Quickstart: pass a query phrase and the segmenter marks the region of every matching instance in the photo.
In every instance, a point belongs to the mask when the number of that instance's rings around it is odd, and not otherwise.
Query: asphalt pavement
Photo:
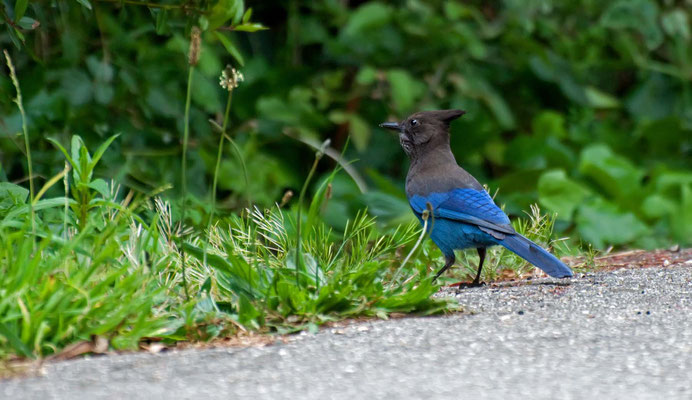
[[[621,269],[576,276],[568,280],[541,279],[465,289],[456,297],[468,312],[440,317],[418,317],[361,322],[323,329],[315,334],[299,334],[271,345],[240,348],[191,349],[151,354],[142,353],[85,358],[45,364],[37,376],[0,381],[0,399],[260,399],[692,399],[692,260],[665,267]],[[454,295],[452,288],[440,295]]]

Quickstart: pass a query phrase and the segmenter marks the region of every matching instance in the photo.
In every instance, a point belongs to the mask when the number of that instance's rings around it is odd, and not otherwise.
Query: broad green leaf
[[[648,218],[659,218],[673,214],[677,208],[676,202],[660,194],[654,194],[647,197],[643,202],[641,208],[643,215]]]
[[[567,176],[564,170],[551,170],[542,174],[538,182],[539,203],[551,211],[557,213],[559,219],[571,221],[574,210],[591,194],[590,190]]]
[[[72,160],[76,163],[72,165],[73,169],[73,177],[76,183],[78,183],[88,179],[91,174],[90,168],[88,168],[90,157],[80,136],[76,135],[73,135],[71,141],[71,150]]]
[[[575,76],[574,67],[564,58],[555,52],[548,50],[528,57],[529,65],[531,69],[540,79],[557,84],[560,88],[564,96],[574,102],[581,105],[589,105],[587,94],[585,88],[578,80]]]
[[[88,10],[92,10],[92,6],[89,0],[75,0],[79,3],[84,7],[88,9]]]
[[[370,139],[371,133],[370,127],[366,121],[356,114],[352,113],[346,113],[342,111],[333,111],[328,116],[331,122],[338,124],[348,123],[350,137],[358,151],[362,152],[366,149]]]
[[[620,107],[621,104],[617,98],[609,94],[602,91],[595,87],[591,86],[587,86],[585,89],[585,95],[589,105],[595,108],[605,109],[610,108],[615,108]]]
[[[245,23],[249,22],[252,15],[252,9],[250,6],[245,12],[242,18],[242,22]]]
[[[16,23],[22,28],[28,30],[32,30],[37,28],[40,26],[40,22],[32,18],[24,16]]]
[[[678,8],[664,14],[661,19],[661,23],[665,32],[673,38],[678,37],[688,42],[690,38],[690,25],[687,13],[681,9]]]
[[[643,37],[648,49],[651,50],[656,49],[663,41],[663,35],[659,26],[658,21],[659,12],[657,4],[650,0],[620,0],[611,4],[602,16],[600,22],[602,26],[613,29],[632,29],[640,33]]]
[[[22,19],[26,11],[28,4],[28,0],[16,0],[14,10],[14,21],[17,22]]]
[[[215,31],[214,34],[219,40],[226,49],[229,54],[236,59],[236,60],[242,67],[244,64],[244,60],[241,54],[232,42],[231,40],[226,37],[223,33]]]
[[[257,329],[262,325],[263,313],[254,306],[251,301],[244,296],[239,296],[238,305],[238,322],[244,325],[251,326],[255,329]]]
[[[532,119],[532,131],[534,136],[541,137],[555,137],[561,139],[567,137],[567,132],[565,128],[565,119],[563,115],[554,111],[543,111]]]
[[[377,77],[377,71],[375,68],[368,66],[364,66],[359,69],[355,79],[359,84],[364,85],[369,85],[374,83]]]
[[[680,206],[676,213],[671,216],[671,225],[674,237],[684,246],[688,246],[692,244],[692,184],[685,184],[681,189],[681,197]]]
[[[198,19],[198,23],[201,30],[203,31],[207,31],[209,27],[209,21],[207,17],[203,15],[201,15]]]
[[[92,189],[96,190],[103,198],[107,199],[111,197],[110,194],[110,190],[108,184],[102,179],[98,178],[90,182],[87,186]]]
[[[656,180],[655,185],[656,191],[660,193],[670,193],[671,191],[683,186],[692,185],[692,172],[688,171],[666,171],[659,176]]]
[[[446,16],[450,19],[454,20],[461,19],[467,17],[472,16],[475,9],[471,6],[469,6],[453,0],[447,0],[444,4],[444,11]]]
[[[350,14],[348,21],[342,30],[343,34],[350,36],[352,35],[356,35],[379,28],[386,25],[391,21],[393,13],[393,9],[389,6],[376,1],[363,4]]]
[[[244,5],[244,0],[219,0],[212,8],[208,16],[209,22],[209,30],[215,30],[225,24],[229,21],[233,24],[237,24],[241,19],[243,15]]]
[[[24,215],[29,215],[30,209],[28,203],[11,209],[0,223],[0,228],[11,226],[16,226],[19,216]],[[38,211],[51,208],[59,208],[64,207],[65,203],[74,204],[74,200],[66,199],[63,197],[58,198],[53,198],[40,200],[33,205],[34,211]]]
[[[685,128],[680,118],[672,116],[671,117],[648,121],[642,121],[635,132],[636,140],[640,140],[646,148],[648,155],[665,158],[675,157],[685,151],[684,146],[681,146],[680,138],[687,136],[692,137],[690,130]]]
[[[110,104],[114,96],[114,89],[112,85],[101,83],[103,82],[98,82],[94,84],[94,98],[98,103],[102,105],[106,105]]]
[[[409,112],[417,101],[425,92],[425,87],[422,83],[415,79],[406,71],[402,69],[394,69],[387,72],[387,76],[390,86],[390,95],[395,106],[398,112],[402,114]]]
[[[17,28],[12,27],[14,28],[10,29],[7,29],[7,32],[10,38],[10,39],[17,49],[22,49],[22,45],[24,42],[24,36],[21,31]]]
[[[641,169],[637,168],[633,163],[624,157],[616,154],[607,146],[603,144],[594,144],[584,149],[581,154],[580,164],[579,168],[580,172],[596,181],[604,192],[617,199],[624,204],[634,204],[638,202],[638,196],[641,190],[642,180],[644,173]]]
[[[625,101],[626,106],[633,119],[638,120],[650,120],[667,118],[675,114],[675,110],[678,106],[676,96],[670,95],[676,91],[676,85],[673,78],[660,73],[650,73],[645,81],[634,89]]]
[[[164,9],[160,9],[156,14],[155,29],[157,34],[161,35],[165,34],[169,32],[169,15],[168,10]]]
[[[21,204],[25,204],[29,195],[29,190],[21,186],[8,182],[0,182],[0,211],[8,209],[15,205]]]
[[[512,129],[516,126],[516,121],[512,111],[504,99],[496,89],[477,71],[471,68],[467,68],[463,77],[455,77],[452,82],[459,90],[463,95],[479,100],[484,103],[493,114],[499,125],[504,129]]]
[[[638,219],[633,213],[621,211],[616,205],[601,198],[597,198],[579,206],[577,212],[575,219],[579,233],[583,239],[592,244],[597,248],[602,249],[609,245],[618,245],[628,243],[649,232],[645,224]]]
[[[268,28],[259,23],[242,23],[244,24],[237,25],[233,27],[233,30],[236,31],[250,32],[254,32],[262,30],[267,30]]]
[[[362,152],[366,150],[370,142],[371,132],[370,125],[362,118],[356,114],[352,114],[349,120],[349,129],[350,137],[354,144],[357,150]]]
[[[104,82],[110,82],[113,80],[114,72],[112,65],[106,62],[102,59],[95,56],[91,56],[87,58],[86,63],[89,70],[92,75],[96,80]]]

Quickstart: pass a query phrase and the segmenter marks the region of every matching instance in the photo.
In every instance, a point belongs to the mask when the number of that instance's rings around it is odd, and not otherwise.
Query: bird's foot
[[[465,289],[472,288],[481,287],[486,285],[485,282],[460,282],[457,288],[457,292],[460,292]]]

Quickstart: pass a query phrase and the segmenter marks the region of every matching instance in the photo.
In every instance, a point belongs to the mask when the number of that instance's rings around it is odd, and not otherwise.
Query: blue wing
[[[486,191],[468,188],[464,188],[442,193],[432,193],[425,196],[417,195],[412,196],[409,200],[410,205],[416,213],[421,214],[426,208],[427,203],[431,203],[434,218],[442,218],[455,220],[509,234],[515,233],[506,214],[495,204]]]
[[[496,206],[488,194],[484,191],[469,188],[457,189],[444,193],[432,193],[426,196],[414,195],[408,200],[415,213],[419,215],[427,208],[427,203],[431,203],[434,218],[456,221],[475,226],[483,232],[488,234],[485,239],[481,238],[462,227],[445,224],[436,233],[434,227],[431,237],[446,256],[453,253],[454,249],[461,249],[469,247],[484,247],[488,245],[497,244],[501,245],[540,268],[553,277],[567,277],[572,276],[572,271],[557,258],[528,239],[516,233],[509,223],[509,219],[500,208]],[[453,230],[457,234],[450,234]]]

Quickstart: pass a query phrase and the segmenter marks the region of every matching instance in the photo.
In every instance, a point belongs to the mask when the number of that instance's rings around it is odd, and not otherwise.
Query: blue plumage
[[[502,245],[533,264],[538,266],[551,276],[558,277],[572,276],[571,270],[558,259],[531,241],[515,232],[509,223],[509,218],[493,201],[485,190],[467,189],[454,189],[447,193],[431,193],[426,196],[414,195],[409,198],[409,202],[414,212],[423,224],[422,215],[429,202],[432,209],[432,218],[428,222],[428,230],[430,237],[447,258],[453,258],[455,249],[482,248],[497,245]]]
[[[553,277],[572,277],[572,271],[556,257],[521,235],[513,229],[507,216],[493,201],[477,180],[458,166],[449,146],[449,122],[464,113],[458,110],[443,110],[416,113],[401,123],[384,123],[383,127],[400,131],[400,143],[412,161],[406,181],[406,193],[413,211],[423,224],[422,215],[429,206],[432,210],[432,218],[428,222],[428,228],[431,239],[440,248],[446,259],[446,265],[437,273],[436,278],[455,262],[454,250],[476,248],[480,257],[478,272],[473,284],[478,284],[487,246],[501,245],[535,265]]]
[[[462,249],[481,246],[485,247],[496,244],[494,238],[486,232],[480,231],[479,226],[491,228],[496,226],[506,232],[510,220],[494,203],[485,190],[467,189],[455,189],[447,193],[431,193],[426,196],[416,195],[410,197],[409,202],[414,212],[422,223],[422,213],[427,207],[427,202],[431,205],[433,212],[428,224],[430,237],[442,251],[445,256],[453,256],[455,249]]]

